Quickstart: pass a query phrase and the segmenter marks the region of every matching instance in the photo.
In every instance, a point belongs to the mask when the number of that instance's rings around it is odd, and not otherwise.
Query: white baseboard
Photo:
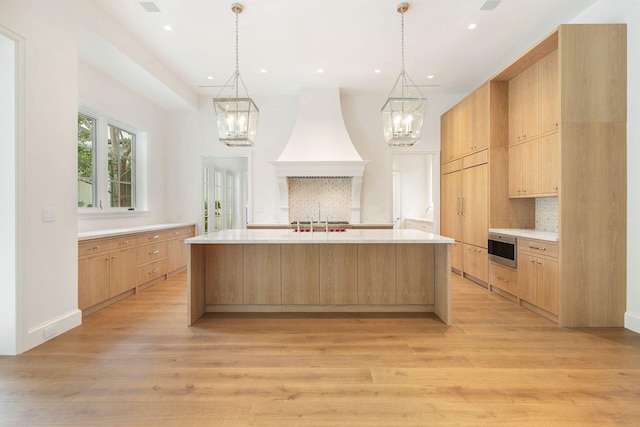
[[[628,311],[625,313],[624,320],[624,324],[625,328],[637,333],[640,333],[640,314],[632,313]]]
[[[29,329],[26,335],[22,339],[20,351],[24,352],[41,344],[56,336],[61,334],[81,324],[82,322],[82,311],[77,309],[76,309],[69,312]]]

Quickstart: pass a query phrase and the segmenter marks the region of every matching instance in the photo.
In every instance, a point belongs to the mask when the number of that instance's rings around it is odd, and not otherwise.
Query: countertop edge
[[[506,229],[490,228],[489,231],[491,233],[498,233],[517,237],[534,239],[544,241],[552,242],[557,243],[559,240],[559,236],[557,232],[552,232],[542,231],[530,229]]]
[[[140,226],[123,228],[99,230],[82,232],[78,233],[78,241],[92,240],[92,239],[113,237],[118,236],[135,233],[158,230],[168,229],[180,227],[194,226],[194,223],[169,223],[165,224],[159,224]]]

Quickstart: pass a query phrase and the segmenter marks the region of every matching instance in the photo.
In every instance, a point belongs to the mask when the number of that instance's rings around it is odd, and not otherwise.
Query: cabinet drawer
[[[107,239],[98,239],[96,240],[91,240],[87,241],[79,242],[78,247],[78,256],[82,257],[110,250],[110,241]]]
[[[543,255],[556,258],[558,257],[558,247],[557,243],[554,243],[545,241],[528,239],[522,238],[518,238],[518,248],[520,251],[538,255]]]
[[[129,235],[121,237],[110,240],[109,245],[109,249],[112,250],[124,249],[130,247],[136,246],[137,241],[135,235]]]
[[[138,267],[137,276],[137,280],[138,286],[156,278],[163,276],[166,272],[166,261],[167,260],[163,259],[158,261]]]
[[[459,171],[462,169],[462,161],[463,160],[460,159],[444,164],[441,167],[441,174],[447,174],[452,172]]]
[[[463,248],[464,254],[464,272],[467,273],[484,282],[488,282],[488,253],[487,249],[482,248],[471,245],[464,244]]]
[[[465,169],[483,164],[488,162],[488,150],[484,150],[477,153],[470,155],[463,158],[463,169]]]
[[[152,244],[138,247],[137,260],[139,265],[145,264],[149,262],[158,260],[166,257],[167,253],[167,242],[160,242]]]
[[[491,286],[496,287],[515,296],[518,296],[518,275],[517,270],[494,263],[489,263],[489,282]]]
[[[194,226],[187,226],[189,227],[176,228],[168,230],[167,231],[167,238],[169,239],[181,237],[191,237],[195,235],[195,233]]]
[[[137,239],[137,245],[146,244],[167,240],[166,239],[167,234],[166,230],[159,230],[138,234]]]

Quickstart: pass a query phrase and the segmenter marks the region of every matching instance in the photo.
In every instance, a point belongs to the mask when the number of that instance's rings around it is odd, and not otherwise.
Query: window
[[[78,208],[87,208],[124,210],[136,208],[136,166],[137,134],[126,127],[96,115],[82,113],[78,113]]]

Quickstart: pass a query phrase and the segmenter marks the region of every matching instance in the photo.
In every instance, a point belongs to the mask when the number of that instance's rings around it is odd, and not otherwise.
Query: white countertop
[[[406,217],[403,219],[407,220],[418,221],[430,223],[434,223],[433,218],[417,217]]]
[[[233,229],[197,236],[184,241],[188,244],[213,244],[272,243],[276,244],[291,243],[421,243],[444,244],[454,244],[453,239],[417,230],[409,229],[353,229],[342,232],[297,232],[293,230],[273,229]]]
[[[115,229],[111,229],[82,232],[78,233],[78,241],[88,240],[98,238],[103,238],[117,236],[134,233],[157,230],[167,229],[171,228],[191,226],[194,223],[176,223],[174,224],[159,224]]]
[[[498,229],[490,228],[489,231],[491,233],[496,233],[508,235],[518,237],[528,238],[552,242],[558,242],[559,238],[557,232],[552,232],[540,231],[532,229]]]

